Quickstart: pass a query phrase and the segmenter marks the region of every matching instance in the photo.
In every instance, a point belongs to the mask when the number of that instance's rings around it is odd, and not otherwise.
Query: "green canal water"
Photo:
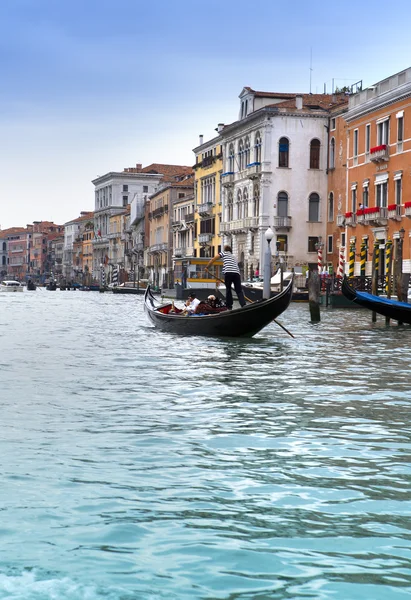
[[[193,600],[342,599],[399,600],[410,596],[411,577],[410,327],[386,326],[383,317],[372,325],[370,313],[362,310],[322,310],[322,323],[310,324],[307,304],[294,304],[278,319],[296,335],[293,340],[274,323],[250,341],[176,337],[153,330],[144,316],[141,297],[39,290],[22,294],[3,294],[0,298],[0,396],[1,418],[0,457],[0,599],[25,600]]]

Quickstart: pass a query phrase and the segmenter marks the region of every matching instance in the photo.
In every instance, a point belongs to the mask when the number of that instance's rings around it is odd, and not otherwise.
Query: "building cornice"
[[[210,149],[217,144],[221,143],[222,141],[221,135],[219,135],[214,138],[198,146],[193,149],[193,153],[199,153]]]
[[[376,111],[390,105],[394,104],[411,96],[411,82],[407,82],[407,83],[388,91],[376,97],[374,97],[358,105],[348,109],[347,113],[344,115],[344,119],[349,123],[365,115]],[[368,90],[364,90],[365,93]]]
[[[95,186],[113,179],[143,179],[141,180],[150,179],[161,179],[163,176],[163,174],[157,173],[158,174],[139,172],[141,173],[116,172],[110,172],[91,181]]]

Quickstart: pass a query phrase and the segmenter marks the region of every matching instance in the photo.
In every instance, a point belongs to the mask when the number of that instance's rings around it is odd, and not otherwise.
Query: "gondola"
[[[150,287],[146,289],[144,305],[146,313],[153,324],[163,331],[184,335],[193,335],[223,337],[251,337],[261,330],[287,309],[291,300],[293,280],[288,285],[280,294],[272,298],[249,304],[241,308],[220,312],[216,314],[185,316],[167,313],[172,303],[160,304],[151,292]]]
[[[361,306],[391,319],[404,323],[411,324],[411,304],[374,295],[369,293],[357,291],[350,286],[347,277],[344,277],[342,284],[342,292],[344,296],[353,302]]]

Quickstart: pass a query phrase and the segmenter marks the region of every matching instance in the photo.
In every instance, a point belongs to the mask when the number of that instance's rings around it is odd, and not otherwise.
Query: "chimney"
[[[303,108],[303,100],[302,96],[296,96],[296,107],[299,111],[300,110]]]
[[[221,132],[224,127],[224,123],[219,123],[217,129],[218,132]]]
[[[203,136],[201,133],[199,136],[199,145],[202,145],[203,143]]]

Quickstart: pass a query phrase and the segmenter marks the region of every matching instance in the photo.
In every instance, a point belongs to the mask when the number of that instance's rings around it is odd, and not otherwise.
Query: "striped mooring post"
[[[349,259],[349,276],[350,278],[354,276],[354,272],[355,254],[355,242],[351,242],[350,244]]]
[[[385,248],[386,252],[385,269],[385,291],[388,297],[391,298],[391,276],[392,254],[392,248],[393,242],[389,239],[386,243]]]
[[[344,274],[344,260],[345,248],[344,246],[340,246],[339,255],[339,261],[337,273],[337,278],[342,278]]]
[[[322,243],[318,243],[318,250],[317,248],[318,256],[318,273],[321,275],[323,267],[323,261],[322,246],[323,248]]]
[[[363,240],[361,245],[360,252],[360,273],[361,277],[365,277],[366,273],[367,250],[367,241]]]
[[[103,266],[101,269],[101,287],[105,287],[106,278],[105,275],[105,270]]]
[[[113,268],[112,275],[112,284],[114,285],[118,285],[118,279],[119,271],[118,266],[114,266]]]

